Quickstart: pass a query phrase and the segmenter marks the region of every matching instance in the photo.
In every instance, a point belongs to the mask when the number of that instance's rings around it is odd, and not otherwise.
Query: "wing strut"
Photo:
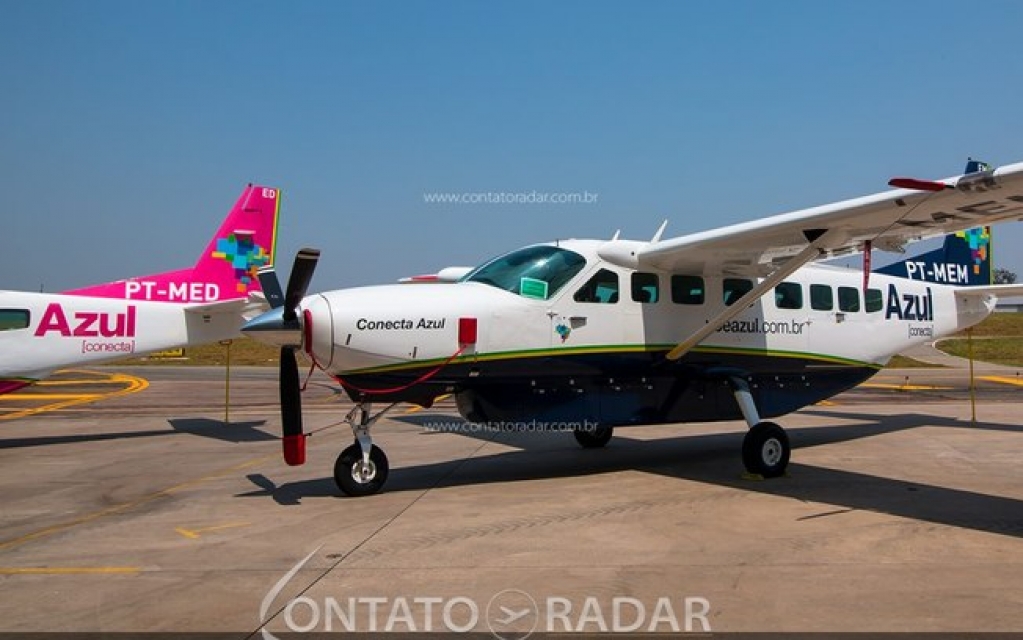
[[[798,254],[788,260],[756,286],[733,304],[727,307],[700,329],[675,346],[672,350],[667,353],[666,358],[673,361],[679,359],[702,341],[755,302],[784,279],[809,262],[820,256],[822,241],[827,232],[821,232],[811,239],[811,243]]]

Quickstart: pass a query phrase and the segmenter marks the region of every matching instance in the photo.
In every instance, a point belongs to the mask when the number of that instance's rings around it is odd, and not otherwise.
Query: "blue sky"
[[[0,185],[3,189],[0,288],[54,291],[190,265],[247,182],[281,187],[284,196],[278,259],[284,273],[301,245],[323,249],[313,289],[385,282],[450,265],[472,264],[525,244],[565,237],[649,237],[666,217],[670,236],[884,190],[891,176],[942,177],[959,173],[970,154],[998,165],[1023,160],[1019,27],[1023,22],[1023,2],[899,2],[486,2],[22,1],[0,0],[0,114]],[[428,204],[424,192],[595,192],[596,204]],[[1023,274],[1023,223],[1010,223],[995,230],[995,263]]]

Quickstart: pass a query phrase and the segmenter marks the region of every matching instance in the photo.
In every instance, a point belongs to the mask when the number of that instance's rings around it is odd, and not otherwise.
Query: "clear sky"
[[[671,220],[666,237],[884,190],[894,174],[934,179],[960,173],[969,155],[1000,165],[1023,160],[1023,2],[815,2],[445,2],[0,0],[0,186],[3,190],[0,239],[0,288],[53,291],[191,265],[246,182],[275,186],[284,191],[278,260],[286,277],[293,254],[302,245],[323,249],[313,290],[383,282],[452,265],[470,265],[525,244],[565,237],[650,237],[664,218]],[[424,202],[424,193],[596,193],[590,204],[440,204]],[[1023,223],[1009,223],[995,231],[995,264],[1023,274]]]

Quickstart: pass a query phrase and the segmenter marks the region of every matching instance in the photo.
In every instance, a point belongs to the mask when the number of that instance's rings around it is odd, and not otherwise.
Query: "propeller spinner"
[[[303,321],[298,312],[298,307],[305,295],[312,278],[320,254],[319,250],[306,248],[300,250],[296,256],[286,290],[283,294],[273,266],[259,269],[258,276],[263,291],[272,309],[248,322],[240,329],[243,333],[261,341],[280,346],[279,367],[279,388],[282,423],[283,453],[286,463],[292,466],[305,464],[305,435],[303,431],[301,405],[301,386],[295,351],[302,345],[303,333]]]

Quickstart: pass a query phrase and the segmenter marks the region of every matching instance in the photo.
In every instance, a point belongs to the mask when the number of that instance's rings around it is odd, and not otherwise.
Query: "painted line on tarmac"
[[[103,394],[90,393],[86,394],[33,393],[12,393],[8,394],[0,395],[0,401],[21,400],[53,400],[76,399],[93,399],[103,397]]]
[[[125,384],[124,388],[107,393],[69,394],[7,394],[6,398],[12,395],[21,396],[22,401],[28,398],[42,400],[57,399],[58,401],[35,407],[14,411],[0,416],[0,421],[16,419],[58,410],[73,406],[95,402],[101,400],[110,399],[139,392],[149,387],[149,381],[143,378],[121,373],[106,374],[100,372],[76,370],[72,373],[84,373],[108,376],[102,382],[109,384]],[[75,381],[63,381],[67,384],[71,384]],[[89,384],[96,384],[96,381],[88,381]]]
[[[168,496],[184,489],[191,488],[228,475],[235,472],[267,461],[278,457],[280,453],[271,454],[247,461],[198,478],[192,479],[152,493],[144,495],[134,500],[94,512],[4,541],[0,541],[0,551],[2,551],[69,530],[78,526],[95,521],[107,516],[116,515],[131,510],[160,498]]]
[[[991,382],[1023,387],[1023,381],[1018,377],[992,376],[978,376],[978,379]]]
[[[175,532],[189,539],[199,539],[203,534],[216,532],[227,529],[250,526],[250,522],[235,522],[212,526],[208,526],[194,529],[189,529],[182,527],[175,528]]]
[[[909,391],[936,390],[951,390],[955,388],[953,387],[926,385],[900,384],[890,383],[863,383],[858,387],[881,389],[887,389]]]
[[[137,574],[142,572],[140,567],[119,567],[113,566],[111,567],[0,567],[0,575],[86,575],[109,574]]]
[[[405,413],[407,415],[413,414],[422,411],[425,407],[418,405],[414,405],[406,410]],[[444,394],[434,398],[434,403],[439,403],[449,398],[452,394]]]

